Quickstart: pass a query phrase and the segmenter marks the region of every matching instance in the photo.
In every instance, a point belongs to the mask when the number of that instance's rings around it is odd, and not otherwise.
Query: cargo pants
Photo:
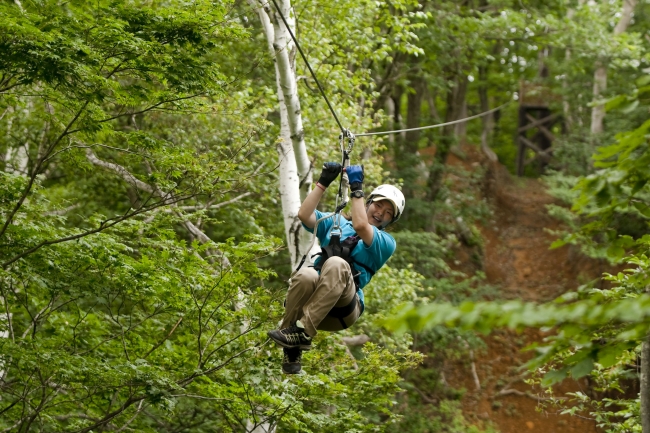
[[[323,264],[320,275],[313,268],[305,267],[299,270],[292,278],[286,299],[284,316],[281,329],[291,326],[298,320],[303,324],[308,335],[315,336],[318,330],[329,331],[339,331],[347,328],[356,322],[362,312],[361,305],[357,294],[352,272],[348,263],[339,257],[331,257]],[[341,310],[345,312],[344,316],[340,315]]]

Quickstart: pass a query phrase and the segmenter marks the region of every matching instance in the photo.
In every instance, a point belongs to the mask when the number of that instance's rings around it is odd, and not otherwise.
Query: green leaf
[[[650,218],[650,206],[642,202],[638,201],[633,201],[632,204],[643,216]]]
[[[593,359],[589,356],[571,368],[570,372],[572,377],[576,379],[580,378],[588,374],[593,370],[594,364]]]
[[[636,182],[635,183],[631,191],[631,195],[633,196],[645,186],[649,180],[648,178],[645,178],[641,179]]]
[[[635,245],[635,241],[631,236],[627,235],[623,235],[618,238],[615,243],[619,246],[623,248],[630,248],[634,246]]]
[[[627,101],[627,96],[625,95],[619,95],[610,99],[605,102],[605,109],[608,111],[615,109],[616,109],[621,106],[621,105]]]
[[[635,110],[639,105],[639,101],[640,100],[636,99],[635,100],[624,106],[620,108],[620,111],[625,114],[628,114]]]
[[[549,249],[556,249],[561,247],[567,244],[567,243],[565,240],[561,239],[557,239],[551,244]]]
[[[611,245],[607,250],[607,255],[612,259],[617,261],[621,259],[625,254],[625,249],[617,245]]]
[[[650,84],[650,75],[644,75],[636,80],[636,85],[637,87],[641,87],[646,86]]]
[[[602,348],[598,351],[598,363],[602,365],[605,369],[617,363],[618,358],[627,348],[617,345],[614,346],[609,346]]]
[[[546,373],[543,378],[541,383],[543,387],[548,387],[553,385],[561,381],[567,377],[568,368],[565,367],[559,370],[552,370]]]

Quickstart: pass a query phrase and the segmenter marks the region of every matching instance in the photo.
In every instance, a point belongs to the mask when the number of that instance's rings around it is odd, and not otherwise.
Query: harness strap
[[[359,235],[351,236],[341,241],[339,235],[331,236],[330,244],[321,248],[322,252],[312,256],[320,256],[320,260],[314,266],[315,270],[320,271],[324,263],[331,257],[337,256],[345,260],[348,264],[352,273],[353,280],[357,290],[359,290],[361,272],[356,269],[355,264],[368,272],[372,277],[376,273],[373,269],[362,263],[355,261],[351,256],[352,252],[360,240]],[[334,307],[328,312],[327,316],[338,318],[343,330],[348,328],[343,319],[351,314],[355,308],[359,299],[356,293],[354,297],[348,305],[341,307]]]
[[[359,301],[358,295],[355,294],[352,300],[348,305],[340,307],[333,307],[327,314],[328,316],[333,317],[338,319],[343,329],[347,329],[348,327],[343,319],[351,314],[355,310],[356,306]]]
[[[319,255],[321,256],[320,261],[313,268],[319,272],[325,262],[325,261],[331,257],[335,256],[343,258],[350,266],[357,289],[360,287],[360,273],[353,267],[356,265],[362,268],[369,273],[372,278],[375,274],[375,271],[368,266],[355,260],[351,256],[352,252],[360,240],[359,236],[355,235],[347,238],[341,242],[338,238],[332,237],[329,245],[322,248],[322,252],[314,255],[312,257]]]

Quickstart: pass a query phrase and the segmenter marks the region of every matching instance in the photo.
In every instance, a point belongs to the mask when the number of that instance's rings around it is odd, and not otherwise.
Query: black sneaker
[[[304,350],[311,350],[311,342],[312,338],[305,333],[303,328],[294,325],[281,330],[275,330],[267,332],[267,335],[279,345],[286,348],[298,348]]]
[[[300,373],[301,369],[301,359],[302,351],[298,348],[283,348],[283,353],[284,353],[282,365],[282,369],[283,373],[288,374],[296,374]]]

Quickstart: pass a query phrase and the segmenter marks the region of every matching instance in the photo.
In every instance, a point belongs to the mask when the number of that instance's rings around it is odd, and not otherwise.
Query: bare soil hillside
[[[582,283],[592,280],[608,270],[604,264],[581,255],[574,247],[565,247],[550,251],[549,246],[556,238],[546,230],[560,228],[560,223],[547,214],[546,205],[554,202],[539,180],[514,178],[501,165],[494,165],[488,172],[485,191],[494,212],[491,221],[485,223],[481,229],[485,241],[483,266],[489,282],[500,287],[500,298],[541,302],[550,300],[565,292],[576,288]],[[467,390],[462,398],[463,408],[467,418],[478,424],[492,423],[503,433],[594,433],[599,431],[591,419],[553,413],[555,409],[545,412],[538,411],[540,391],[525,384],[522,380],[526,372],[519,369],[528,356],[519,350],[533,342],[542,340],[545,336],[535,329],[520,334],[508,331],[499,331],[484,339],[488,349],[475,355],[474,360],[450,363],[445,366],[445,377],[450,386]],[[581,391],[591,393],[587,378],[577,381],[567,380],[558,387],[559,392]],[[475,154],[464,161],[456,159],[450,163],[469,166],[472,160],[480,156]]]

